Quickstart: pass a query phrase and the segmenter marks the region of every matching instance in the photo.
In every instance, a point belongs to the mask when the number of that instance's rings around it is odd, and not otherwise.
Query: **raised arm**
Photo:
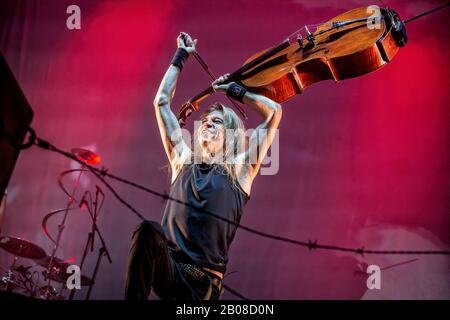
[[[182,63],[177,63],[170,65],[160,85],[154,101],[155,112],[163,144],[172,169],[172,183],[178,173],[180,163],[189,158],[191,154],[191,149],[185,142],[182,137],[181,129],[175,115],[171,110],[170,106],[176,87],[178,77],[182,68]],[[193,41],[189,35],[182,33],[177,37],[177,47],[182,48],[177,51],[184,50],[189,54],[195,50],[197,40]]]
[[[245,163],[251,163],[251,171],[249,174],[250,181],[247,182],[250,184],[258,172],[261,164],[265,156],[273,141],[282,116],[282,110],[281,105],[270,99],[264,96],[253,93],[246,90],[242,97],[241,95],[242,102],[248,105],[262,117],[262,121],[251,134],[248,148],[243,155]],[[227,91],[234,83],[222,84],[222,82],[226,81],[228,74],[218,78],[213,84],[214,91],[227,93]]]
[[[243,101],[246,105],[248,105],[259,114],[261,115],[262,121],[251,134],[249,142],[249,146],[245,154],[245,160],[250,162],[253,168],[251,176],[252,180],[254,178],[259,170],[260,166],[272,143],[278,128],[282,115],[282,109],[281,105],[264,96],[247,91],[244,96]]]

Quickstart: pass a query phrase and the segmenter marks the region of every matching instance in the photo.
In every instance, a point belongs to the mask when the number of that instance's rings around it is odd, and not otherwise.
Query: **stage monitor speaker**
[[[2,53],[0,51],[0,133],[4,129],[17,143],[21,144],[24,140],[27,133],[27,129],[31,123],[33,116],[33,112],[23,93],[13,75]],[[20,150],[14,147],[6,137],[0,134],[0,198],[2,197],[10,179],[18,157]]]

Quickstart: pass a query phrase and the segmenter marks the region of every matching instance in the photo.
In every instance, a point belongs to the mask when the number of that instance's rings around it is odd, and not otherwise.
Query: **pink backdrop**
[[[257,177],[242,221],[244,225],[270,233],[300,240],[317,240],[321,243],[375,249],[449,250],[450,179],[449,38],[450,9],[408,24],[409,43],[390,64],[375,73],[336,84],[330,81],[318,83],[283,105],[284,115],[280,128],[280,162],[278,175]],[[164,168],[166,161],[152,105],[157,88],[175,49],[175,37],[183,30],[199,39],[198,51],[217,74],[233,71],[254,53],[281,42],[286,36],[304,25],[322,22],[355,7],[382,3],[373,1],[137,1],[18,1],[7,0],[0,3],[0,46],[35,113],[33,125],[39,135],[62,148],[85,147],[97,151],[111,172],[160,191],[169,189],[169,178]],[[310,252],[304,248],[261,238],[239,229],[230,251],[229,275],[224,283],[252,299],[335,299],[450,298],[449,259],[442,256],[364,256],[326,251]],[[5,234],[27,238],[50,252],[51,245],[40,229],[41,219],[51,210],[65,207],[67,199],[57,186],[57,177],[62,170],[77,167],[71,160],[32,147],[21,154],[10,184]],[[130,233],[139,220],[108,193],[99,224],[112,255],[113,265],[103,260],[91,297],[98,299],[121,299]],[[75,256],[79,263],[89,223],[85,211],[70,214],[58,256],[65,259]],[[181,104],[212,81],[192,57],[178,82],[173,108],[177,111]],[[160,221],[164,205],[161,199],[113,182],[120,194],[150,219]],[[404,19],[439,5],[440,1],[393,1],[388,2]],[[384,267],[404,262],[408,263],[382,271],[382,290],[366,290],[367,275],[356,273],[372,263]],[[81,30],[66,29],[66,7],[76,3],[81,9]],[[13,256],[0,251],[0,267],[7,268]],[[97,181],[91,177],[84,177],[82,187],[93,189]],[[96,253],[89,257],[84,273],[91,275]],[[250,111],[247,126],[253,127],[259,119]],[[224,99],[216,94],[208,102]],[[236,299],[226,291],[224,299]]]

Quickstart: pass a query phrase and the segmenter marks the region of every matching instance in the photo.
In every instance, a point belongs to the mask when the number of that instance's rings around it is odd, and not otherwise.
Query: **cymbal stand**
[[[74,184],[72,191],[69,195],[69,200],[67,204],[65,212],[61,223],[58,227],[58,232],[54,247],[51,255],[47,271],[48,282],[47,283],[47,287],[50,288],[51,279],[50,276],[53,266],[53,261],[60,243],[60,242],[67,218],[71,205],[76,202],[75,194],[80,182],[82,174],[86,170],[83,164],[80,169],[70,170],[64,172],[60,174],[59,181],[60,186],[62,186],[62,178],[66,173],[79,171],[78,176]],[[47,289],[47,294],[51,294],[50,293]],[[63,191],[65,191],[64,189],[63,187]]]

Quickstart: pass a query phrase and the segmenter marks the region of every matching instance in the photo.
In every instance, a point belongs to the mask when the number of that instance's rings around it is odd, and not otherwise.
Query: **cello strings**
[[[450,2],[445,2],[444,4],[440,6],[430,10],[422,12],[422,13],[403,21],[403,23],[407,24],[408,23],[421,18],[435,12],[445,8],[450,5]],[[298,36],[299,33],[307,27],[310,28],[316,28],[316,32],[318,26],[326,24],[329,21],[321,23],[305,25],[305,26],[295,31],[286,38],[290,40],[294,36]],[[325,30],[325,31],[321,33],[332,30],[335,28],[330,28],[329,30]],[[382,0],[378,0],[383,3],[387,6]],[[315,32],[312,33],[315,34]]]

